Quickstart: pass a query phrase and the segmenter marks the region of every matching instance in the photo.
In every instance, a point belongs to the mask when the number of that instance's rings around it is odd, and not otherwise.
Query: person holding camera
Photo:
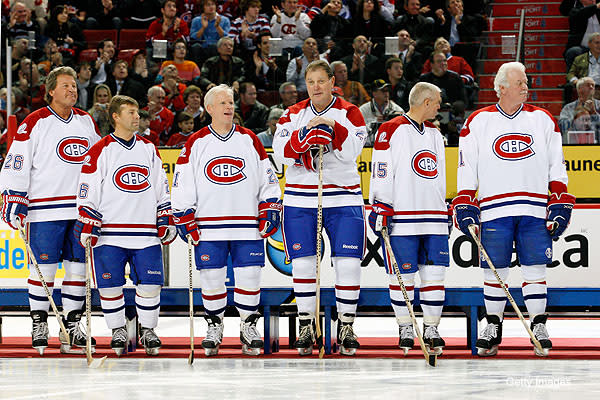
[[[108,86],[104,84],[99,84],[94,88],[93,105],[88,111],[96,123],[102,137],[106,136],[112,129],[109,119],[108,106],[113,97]]]
[[[364,146],[373,146],[374,141],[377,130],[382,123],[400,115],[405,113],[404,109],[390,99],[390,89],[391,85],[382,79],[377,79],[372,84],[372,99],[368,102],[360,106],[359,108],[365,120],[365,123],[368,129],[368,135]]]

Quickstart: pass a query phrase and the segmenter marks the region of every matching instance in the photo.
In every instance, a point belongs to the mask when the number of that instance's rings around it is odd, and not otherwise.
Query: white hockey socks
[[[547,297],[546,270],[546,265],[529,265],[521,267],[522,275],[524,281],[522,285],[522,292],[525,304],[531,321],[533,321],[534,317],[541,314],[544,314],[546,307]]]
[[[356,311],[359,297],[360,289],[361,260],[359,258],[343,257],[333,257],[333,264],[336,276],[335,290],[336,298],[336,306],[339,314],[356,314]]]
[[[395,274],[388,274],[390,283],[389,286],[391,303],[398,323],[400,325],[412,324],[412,323],[399,282]],[[409,298],[412,304],[414,298],[414,283],[415,273],[407,273],[401,275],[406,290]]]
[[[260,292],[261,266],[251,266],[247,267],[238,267],[234,268],[235,285],[234,294],[234,303],[239,313],[242,320],[245,320],[249,315],[257,313],[260,300]]]
[[[293,287],[297,305],[298,313],[303,315],[314,316],[316,307],[316,256],[311,256],[307,257],[303,257],[292,260]]]
[[[100,288],[98,289],[100,296],[101,305],[107,326],[110,329],[114,329],[122,327],[126,325],[125,308],[125,304],[123,292],[123,287],[112,287],[110,288]]]
[[[432,326],[438,326],[441,317],[445,295],[444,279],[446,270],[446,266],[430,265],[419,265],[419,274],[421,282],[420,291],[420,303],[423,313],[423,321],[425,325]]]
[[[49,311],[50,305],[48,298],[34,266],[30,265],[30,274],[28,280],[28,286],[29,302],[31,311]],[[59,264],[55,263],[53,264],[39,264],[39,267],[45,281],[51,294],[52,294],[54,285],[54,277]]]
[[[63,265],[65,269],[65,275],[61,289],[61,295],[63,307],[63,312],[65,316],[71,311],[76,310],[82,310],[84,305],[85,299],[86,284],[85,283],[85,263],[68,261],[63,261]]]
[[[160,299],[161,285],[154,285],[140,284],[136,286],[136,295],[135,297],[136,309],[140,325],[144,328],[155,328],[158,324],[158,319],[160,308]]]
[[[222,321],[227,304],[227,293],[225,284],[227,271],[226,267],[222,267],[220,268],[206,268],[200,270],[200,279],[202,291],[203,304],[207,315],[211,315],[218,316]]]
[[[485,267],[484,272],[484,288],[483,288],[485,308],[488,315],[497,315],[502,322],[503,318],[503,314],[507,298],[505,293],[491,269]],[[497,269],[498,274],[505,284],[509,274],[509,268]]]

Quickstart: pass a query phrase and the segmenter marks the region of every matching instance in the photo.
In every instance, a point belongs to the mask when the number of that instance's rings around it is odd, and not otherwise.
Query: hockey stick
[[[189,289],[189,301],[190,335],[190,354],[188,360],[188,364],[192,365],[194,361],[194,319],[193,286],[192,273],[193,275],[193,247],[191,235],[187,237],[188,249],[188,255]]]
[[[319,358],[322,359],[324,355],[323,337],[320,324],[320,273],[321,261],[322,243],[321,234],[323,223],[322,207],[323,183],[323,145],[319,145],[318,185],[317,225],[316,250],[316,309],[315,313],[316,319],[316,339],[319,350]]]
[[[61,316],[58,311],[57,307],[53,299],[47,284],[43,276],[34,254],[30,245],[23,227],[18,222],[18,228],[20,235],[24,242],[26,246],[31,261],[34,267],[46,294],[52,309],[58,321],[60,329],[63,335],[69,340],[69,335],[63,323]]]
[[[94,368],[98,368],[102,366],[107,357],[105,356],[98,360],[94,360],[92,356],[91,345],[92,338],[91,333],[91,282],[90,284],[92,270],[91,263],[92,257],[91,240],[89,237],[86,242],[85,251],[86,279],[86,355],[88,367]]]
[[[417,323],[413,308],[404,284],[402,279],[396,259],[394,255],[387,229],[384,225],[381,230],[382,236],[385,242],[385,250],[388,255],[388,259],[391,263],[401,289],[414,328],[418,337],[421,348],[425,359],[430,366],[435,367],[437,362],[437,355],[434,353],[429,353],[425,345],[423,337]]]
[[[547,356],[548,352],[544,350],[525,320],[513,297],[510,293],[506,285],[500,277],[492,261],[484,247],[477,233],[478,229],[476,225],[472,224],[467,227],[471,235],[495,276],[498,282],[504,291],[510,303],[530,337],[539,355]]]

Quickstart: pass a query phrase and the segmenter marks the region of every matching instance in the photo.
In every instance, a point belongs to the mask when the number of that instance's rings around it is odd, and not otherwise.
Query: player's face
[[[49,91],[49,93],[52,97],[52,104],[56,106],[68,108],[74,106],[77,101],[78,96],[77,87],[75,80],[72,76],[68,75],[59,75],[57,78],[57,84],[54,90]]]
[[[229,93],[224,91],[216,92],[211,104],[206,105],[207,110],[211,116],[214,122],[229,124],[233,123],[234,109],[234,102],[233,98]]]
[[[512,69],[507,74],[508,87],[501,87],[501,98],[508,104],[513,105],[520,104],[526,101],[528,96],[528,85],[526,73],[520,70]]]
[[[441,97],[440,93],[436,93],[434,98],[429,98],[425,100],[426,110],[424,116],[426,120],[430,120],[436,117],[437,114],[441,104]]]
[[[115,121],[115,126],[121,129],[132,133],[138,130],[139,126],[139,120],[138,107],[129,104],[121,105],[120,114],[113,113],[113,117]]]
[[[326,72],[320,68],[312,70],[306,74],[306,83],[308,94],[313,104],[320,106],[325,106],[331,102],[332,98],[332,91],[334,84],[334,77],[329,78]]]

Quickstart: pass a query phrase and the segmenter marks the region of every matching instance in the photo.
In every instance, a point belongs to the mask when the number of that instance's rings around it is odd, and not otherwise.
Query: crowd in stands
[[[106,109],[111,97],[120,94],[131,96],[140,103],[142,118],[139,131],[157,145],[181,147],[189,134],[211,123],[202,103],[204,93],[213,86],[223,83],[233,86],[236,96],[236,120],[259,135],[264,144],[270,144],[275,124],[285,108],[307,97],[304,74],[307,64],[321,58],[332,65],[336,79],[335,94],[359,106],[364,115],[371,135],[382,122],[408,110],[408,92],[417,81],[432,82],[441,88],[446,109],[459,120],[467,107],[473,107],[477,89],[475,57],[479,38],[486,25],[483,15],[487,1],[463,0],[89,0],[3,0],[2,5],[2,34],[12,45],[11,65],[14,100],[13,112],[20,122],[29,111],[45,106],[45,77],[52,68],[66,64],[77,70],[79,95],[78,107],[89,112],[105,136],[111,131]],[[91,30],[125,31],[129,29],[145,29],[145,44],[136,49],[124,48],[114,36],[108,35],[92,45],[85,40]],[[440,127],[451,145],[456,145],[459,126],[446,122]],[[385,37],[397,37],[398,52],[386,54]],[[158,45],[166,40],[167,56],[158,59]],[[4,101],[2,123],[6,120]]]

